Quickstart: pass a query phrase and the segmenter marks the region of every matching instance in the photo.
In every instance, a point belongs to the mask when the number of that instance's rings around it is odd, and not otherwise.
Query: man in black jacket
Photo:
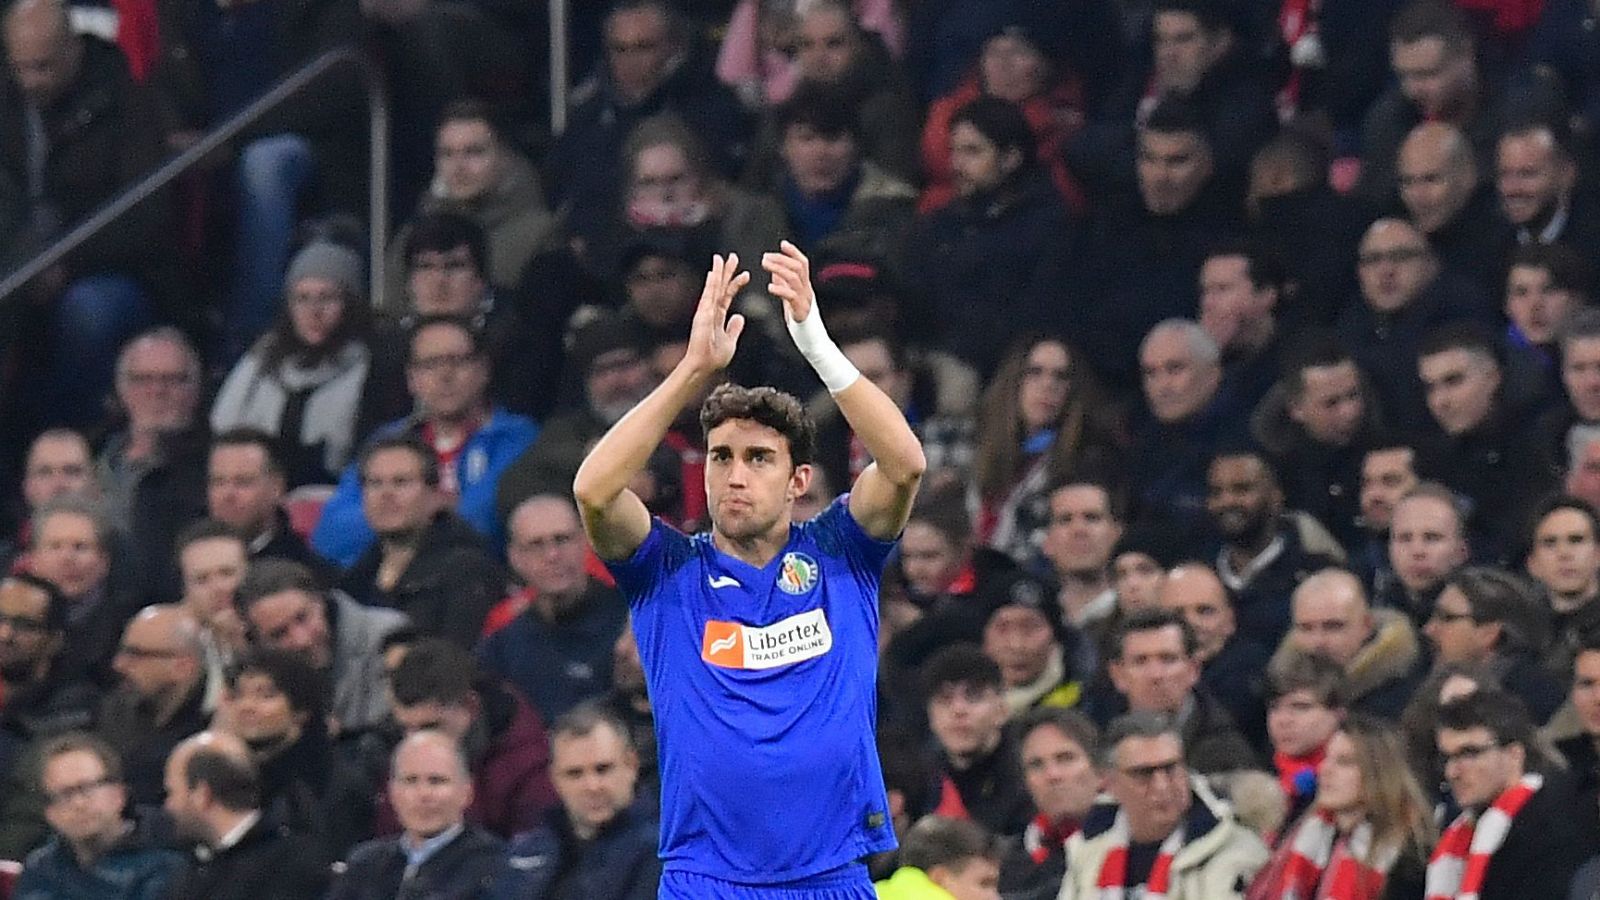
[[[155,111],[148,93],[133,80],[123,54],[109,43],[74,33],[62,0],[31,0],[10,5],[4,16],[4,41],[10,76],[0,83],[0,247],[0,267],[9,271],[151,169],[162,159]],[[37,370],[38,412],[47,422],[87,426],[96,420],[113,373],[110,364],[120,343],[150,320],[154,306],[140,277],[158,273],[169,258],[169,197],[164,191],[137,206],[35,281],[36,296],[48,305],[45,312],[28,316],[29,322],[49,323],[47,336],[51,353]]]
[[[975,646],[962,643],[945,648],[928,659],[922,670],[926,688],[928,722],[936,742],[939,775],[943,788],[936,814],[956,818],[969,818],[998,834],[1018,835],[1027,827],[1032,809],[1021,771],[1019,754],[1005,726],[1009,714],[1003,692],[1003,678],[999,667]]]
[[[361,460],[363,510],[380,539],[346,573],[340,587],[361,603],[399,608],[425,634],[447,638],[468,649],[477,642],[486,615],[505,593],[506,576],[484,547],[479,534],[446,508],[440,486],[440,469],[434,452],[413,437],[393,437],[378,440],[367,448]]]
[[[1565,896],[1574,871],[1591,854],[1600,833],[1593,804],[1579,804],[1569,777],[1542,757],[1527,710],[1513,697],[1497,690],[1480,690],[1442,706],[1435,735],[1447,782],[1463,813],[1446,830],[1429,868],[1429,892],[1446,896],[1473,895],[1488,900]],[[1471,855],[1488,855],[1487,868],[1450,866],[1444,849],[1463,828],[1471,835]],[[1490,824],[1490,808],[1510,818],[1499,825],[1505,829],[1499,841],[1483,841],[1479,831]],[[1463,863],[1468,855],[1466,841],[1456,851]],[[1449,876],[1462,873],[1436,882],[1435,875]]]
[[[465,811],[472,799],[473,783],[463,751],[454,740],[442,732],[424,729],[404,739],[394,752],[388,791],[404,831],[398,836],[365,843],[352,852],[347,870],[328,895],[328,900],[375,900],[399,897],[482,897],[496,884],[509,888],[512,870],[504,854],[504,844],[492,834],[465,821]],[[513,891],[503,896],[528,897],[526,893]]]
[[[180,742],[167,761],[165,776],[166,797],[164,807],[178,835],[197,844],[192,859],[174,881],[169,900],[303,900],[324,895],[331,875],[327,856],[316,839],[294,834],[286,826],[261,808],[259,775],[242,740],[222,732],[206,731]]]
[[[636,799],[635,787],[640,764],[626,725],[602,708],[588,705],[575,708],[556,721],[551,732],[551,776],[562,807],[551,812],[543,826],[514,838],[507,851],[519,879],[515,896],[528,900],[649,900],[656,897],[661,869],[656,853],[659,825],[647,802]]]

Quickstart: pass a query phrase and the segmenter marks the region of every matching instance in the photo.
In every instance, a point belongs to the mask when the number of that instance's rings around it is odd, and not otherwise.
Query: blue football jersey
[[[708,533],[689,537],[658,520],[631,559],[608,564],[633,609],[633,626],[654,709],[662,787],[660,852],[665,868],[751,884],[791,881],[834,869],[873,853],[896,848],[875,740],[878,611],[877,596],[881,570],[894,542],[875,541],[849,514],[846,494],[811,521],[793,527],[786,547],[761,569],[718,551]]]

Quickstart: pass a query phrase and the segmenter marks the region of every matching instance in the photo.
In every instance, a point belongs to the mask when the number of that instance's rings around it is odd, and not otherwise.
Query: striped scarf
[[[1273,900],[1374,900],[1380,896],[1389,870],[1398,856],[1398,848],[1379,848],[1375,853],[1370,823],[1362,822],[1344,838],[1338,833],[1333,813],[1323,810],[1314,810],[1301,819],[1279,856],[1247,894],[1248,898],[1269,897]]]
[[[1112,843],[1101,865],[1097,879],[1097,900],[1123,900],[1127,895],[1127,871],[1129,834],[1125,811],[1119,810],[1109,833]],[[1165,900],[1171,884],[1171,872],[1174,856],[1184,843],[1185,829],[1181,824],[1162,843],[1144,886],[1143,900]]]
[[[1535,773],[1529,773],[1499,795],[1480,816],[1464,810],[1446,829],[1427,867],[1425,885],[1426,900],[1477,900],[1491,856],[1501,847],[1518,812],[1543,785],[1543,777]]]
[[[1068,819],[1058,825],[1043,813],[1038,813],[1025,829],[1022,837],[1023,847],[1034,864],[1039,865],[1045,863],[1052,853],[1062,849],[1067,839],[1080,830],[1079,824]]]

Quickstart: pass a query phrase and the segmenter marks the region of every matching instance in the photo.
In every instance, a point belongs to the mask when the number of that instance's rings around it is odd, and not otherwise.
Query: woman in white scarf
[[[369,386],[372,356],[367,340],[370,330],[364,288],[364,264],[356,251],[328,241],[313,241],[293,258],[285,278],[285,303],[271,330],[261,337],[228,375],[212,408],[211,424],[215,433],[242,426],[260,429],[280,439],[287,464],[290,486],[334,483],[357,445],[357,423]]]

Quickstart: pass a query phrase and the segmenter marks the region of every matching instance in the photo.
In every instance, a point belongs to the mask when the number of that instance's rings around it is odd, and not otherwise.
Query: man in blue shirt
[[[789,243],[762,259],[794,340],[874,459],[848,493],[811,521],[792,527],[790,509],[811,480],[816,431],[797,399],[770,388],[718,387],[701,408],[707,442],[706,486],[713,531],[690,538],[653,519],[628,486],[679,413],[731,360],[745,321],[727,310],[749,279],[733,258],[714,257],[683,359],[661,385],[602,437],[578,472],[573,491],[595,550],[609,564],[633,610],[633,625],[654,704],[661,749],[663,898],[757,898],[776,895],[861,900],[875,896],[861,857],[896,847],[874,741],[878,582],[883,562],[903,527],[926,465],[920,444],[894,402],[855,369],[828,336],[816,308],[807,258]]]

